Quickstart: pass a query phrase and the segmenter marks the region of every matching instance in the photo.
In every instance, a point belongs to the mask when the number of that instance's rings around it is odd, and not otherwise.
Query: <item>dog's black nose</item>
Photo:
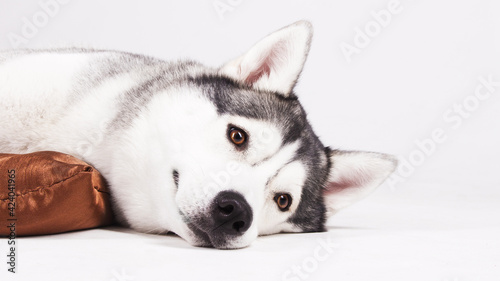
[[[231,191],[222,191],[214,199],[212,207],[212,214],[214,221],[213,232],[217,234],[234,235],[242,235],[251,225],[253,217],[253,214],[249,204],[241,194]]]

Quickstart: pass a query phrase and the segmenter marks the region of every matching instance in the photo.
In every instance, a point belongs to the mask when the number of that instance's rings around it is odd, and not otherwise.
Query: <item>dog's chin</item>
[[[206,232],[197,227],[193,224],[189,224],[189,227],[192,233],[192,237],[186,238],[191,245],[199,247],[207,247],[219,249],[228,249],[226,250],[234,249],[238,249],[247,247],[251,243],[247,243],[238,238],[240,237],[222,236],[210,235]]]

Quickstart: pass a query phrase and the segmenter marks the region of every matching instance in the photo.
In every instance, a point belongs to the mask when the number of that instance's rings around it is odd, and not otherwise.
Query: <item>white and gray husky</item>
[[[313,131],[293,89],[307,56],[312,36],[312,28],[308,22],[300,21],[268,35],[243,55],[217,68],[211,68],[192,61],[168,62],[145,56],[121,52],[86,49],[14,50],[0,52],[0,153],[25,153],[50,150],[71,154],[95,166],[110,184],[115,212],[122,223],[142,232],[155,233],[174,232],[193,245],[221,248],[240,248],[249,245],[257,236],[283,232],[304,232],[325,231],[325,221],[334,213],[369,193],[383,182],[394,169],[396,162],[393,157],[382,153],[332,150],[323,145]]]

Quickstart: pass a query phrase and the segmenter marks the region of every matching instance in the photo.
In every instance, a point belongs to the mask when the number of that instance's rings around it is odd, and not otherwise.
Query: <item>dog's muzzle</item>
[[[222,191],[217,194],[210,205],[208,212],[190,223],[190,227],[199,238],[205,240],[209,240],[212,246],[218,248],[234,248],[233,244],[234,240],[243,235],[251,226],[253,219],[253,213],[251,207],[243,196],[239,193],[232,191]]]

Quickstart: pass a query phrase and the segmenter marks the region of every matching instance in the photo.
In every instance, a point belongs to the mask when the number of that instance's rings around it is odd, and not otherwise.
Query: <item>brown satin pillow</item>
[[[108,225],[114,221],[110,204],[109,191],[103,178],[97,170],[79,159],[62,153],[45,151],[22,155],[10,154],[0,154],[0,220],[3,227],[0,228],[0,236],[10,236],[11,230],[5,226],[15,222],[15,236],[51,234],[84,229]],[[11,209],[12,205],[9,197],[11,194],[13,181],[15,181],[15,210]],[[13,210],[16,216],[10,215]]]

